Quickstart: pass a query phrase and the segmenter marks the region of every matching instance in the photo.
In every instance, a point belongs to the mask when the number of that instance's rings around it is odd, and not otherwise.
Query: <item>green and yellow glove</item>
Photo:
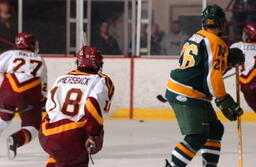
[[[215,99],[215,101],[216,105],[220,108],[225,117],[231,121],[233,121],[237,120],[237,118],[243,114],[243,110],[242,109],[233,99],[228,93],[226,96],[220,99]]]
[[[227,61],[228,67],[235,67],[237,65],[241,65],[245,62],[245,58],[243,53],[242,50],[241,50],[238,48],[231,48],[230,47],[228,56]]]

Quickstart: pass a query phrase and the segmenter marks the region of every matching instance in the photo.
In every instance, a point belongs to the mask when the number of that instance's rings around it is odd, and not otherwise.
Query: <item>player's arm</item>
[[[208,89],[209,89],[209,93],[214,97],[219,98],[223,98],[226,94],[225,86],[224,85],[223,74],[227,67],[227,47],[218,43],[216,44],[212,42],[213,43],[205,44],[205,51],[207,52],[207,56],[208,56],[204,64],[205,68],[206,70],[207,68],[207,76],[206,80]]]
[[[85,113],[87,116],[87,121],[85,127],[85,128],[87,132],[87,139],[85,145],[85,146],[87,150],[90,154],[94,154],[101,150],[102,149],[104,133],[103,126],[103,121],[104,121],[102,116],[100,106],[97,100],[93,97],[88,97],[86,101],[85,112]]]
[[[104,121],[101,113],[101,109],[99,104],[97,100],[93,97],[88,97],[86,101],[85,109],[85,113],[88,118],[87,122],[85,127],[87,132],[92,135],[98,135],[101,130],[103,127],[103,123]]]
[[[10,51],[5,51],[7,52],[2,52],[4,53],[0,54],[0,73],[6,73],[6,72],[8,68],[9,63],[10,65],[10,61],[12,57],[12,55]]]
[[[88,151],[92,154],[94,154],[101,150],[103,143],[104,132],[103,129],[103,120],[104,122],[103,115],[109,114],[110,103],[114,92],[114,86],[111,80],[107,77],[103,77],[100,82],[97,83],[93,90],[91,95],[87,98],[86,105],[86,109],[85,111],[89,117],[86,125],[86,129],[88,133],[88,138],[85,145]]]
[[[102,77],[95,86],[88,97],[86,101],[85,110],[86,115],[88,116],[90,120],[90,124],[86,123],[88,124],[87,130],[93,135],[98,133],[103,125],[104,117],[105,117],[109,114],[110,104],[111,106],[111,101],[114,91],[114,86],[110,78],[106,77]]]
[[[226,46],[219,45],[215,45],[218,47],[214,48],[212,48],[213,52],[207,55],[213,55],[212,57],[208,57],[211,59],[207,61],[212,63],[207,64],[209,65],[208,81],[210,91],[212,95],[216,97],[216,101],[215,99],[216,104],[221,110],[225,117],[232,121],[236,120],[239,115],[240,117],[243,113],[243,111],[240,107],[233,99],[230,95],[226,93],[224,85],[223,74],[227,67],[227,63],[228,57],[227,59],[228,54],[224,52],[227,49],[223,48]],[[218,54],[214,55],[214,52]]]

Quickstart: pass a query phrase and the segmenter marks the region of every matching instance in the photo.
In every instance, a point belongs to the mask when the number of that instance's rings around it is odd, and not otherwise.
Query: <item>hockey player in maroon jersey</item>
[[[15,44],[17,49],[6,51],[0,55],[0,73],[2,76],[2,80],[0,84],[0,134],[7,128],[14,116],[14,111],[18,110],[21,111],[25,111],[19,114],[21,118],[21,129],[14,133],[9,136],[7,140],[8,151],[8,155],[9,159],[14,159],[16,155],[17,148],[29,142],[34,138],[37,137],[38,131],[42,118],[41,114],[42,110],[42,103],[46,94],[47,77],[46,76],[46,67],[43,59],[38,53],[38,44],[36,38],[31,34],[27,32],[23,32],[16,35]]]
[[[231,45],[230,47],[233,48],[238,48],[242,50],[244,55],[245,55],[245,62],[241,71],[241,74],[239,78],[241,89],[242,93],[243,91],[244,97],[249,106],[256,112],[256,23],[251,23],[246,25],[243,29],[243,33],[242,35],[243,41],[237,42]]]
[[[103,143],[103,135],[104,137],[103,125],[104,117],[109,114],[110,103],[114,90],[114,86],[111,80],[108,76],[101,73],[101,69],[103,64],[103,57],[96,47],[85,46],[76,54],[77,60],[77,69],[57,78],[51,89],[48,93],[48,99],[46,103],[46,110],[47,114],[42,123],[39,135],[40,142],[43,149],[48,153],[50,157],[47,163],[47,167],[69,167],[73,166],[78,167],[88,167],[89,158],[88,157],[89,154],[94,154],[101,150]]]

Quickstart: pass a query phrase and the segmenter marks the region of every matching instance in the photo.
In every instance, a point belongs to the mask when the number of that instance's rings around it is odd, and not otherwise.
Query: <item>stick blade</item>
[[[164,103],[168,101],[163,97],[163,96],[159,94],[159,95],[156,96],[156,98],[160,101]]]

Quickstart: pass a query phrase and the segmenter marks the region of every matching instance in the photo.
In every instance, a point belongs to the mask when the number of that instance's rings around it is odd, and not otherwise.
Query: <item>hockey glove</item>
[[[238,48],[233,48],[229,49],[229,52],[227,60],[228,67],[233,67],[237,65],[241,65],[245,62],[245,58],[243,53],[242,50],[241,50]]]
[[[95,154],[99,152],[102,148],[103,144],[104,132],[103,128],[100,133],[98,134],[100,135],[94,136],[93,136],[89,134],[88,133],[88,137],[85,143],[86,150],[87,150],[89,154]]]
[[[243,110],[241,108],[233,99],[228,93],[224,98],[220,99],[215,99],[216,104],[221,110],[225,117],[231,121],[233,121],[237,120],[237,117],[242,115],[243,114]]]

